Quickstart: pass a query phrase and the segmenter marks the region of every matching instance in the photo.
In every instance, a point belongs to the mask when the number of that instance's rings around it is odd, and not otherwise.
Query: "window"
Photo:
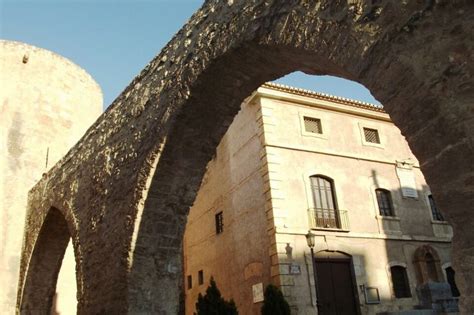
[[[316,118],[306,117],[306,116],[302,119],[304,119],[304,123],[305,131],[307,132],[320,134],[324,133],[322,131],[322,127],[321,120]]]
[[[215,215],[215,220],[216,234],[219,234],[223,232],[224,225],[223,222],[223,212],[221,211]]]
[[[375,191],[376,193],[377,201],[379,209],[379,212],[381,216],[394,216],[394,213],[392,204],[391,195],[389,191],[384,189],[376,189]]]
[[[198,284],[201,285],[204,283],[204,279],[203,270],[200,270],[198,273]]]
[[[406,270],[404,267],[400,266],[394,266],[390,268],[391,274],[394,293],[396,298],[404,298],[411,297],[411,295],[408,278],[407,275]]]
[[[320,176],[312,176],[310,177],[313,196],[314,204],[314,215],[316,222],[316,227],[335,228],[339,228],[336,202],[332,180],[326,177]]]
[[[459,297],[460,295],[460,293],[455,282],[455,272],[453,268],[452,267],[448,267],[444,270],[446,271],[447,282],[449,283],[453,297]]]
[[[433,220],[438,221],[444,221],[444,217],[443,216],[436,206],[435,202],[432,195],[430,194],[428,197],[429,202]]]
[[[363,129],[364,133],[365,140],[366,142],[380,144],[380,140],[378,130],[364,127]]]
[[[187,288],[190,289],[192,288],[192,275],[188,275],[187,278]]]

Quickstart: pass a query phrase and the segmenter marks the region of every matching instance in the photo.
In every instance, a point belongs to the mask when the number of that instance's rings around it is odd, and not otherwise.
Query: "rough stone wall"
[[[18,306],[27,312],[27,299],[22,299],[22,292],[47,284],[57,271],[52,267],[34,280],[27,271],[37,236],[47,212],[53,205],[63,213],[72,232],[78,267],[79,313],[128,313],[151,312],[173,314],[180,308],[182,238],[187,212],[195,197],[207,163],[243,99],[264,82],[296,70],[314,74],[330,74],[358,81],[366,86],[383,104],[408,141],[440,206],[450,211],[445,215],[455,228],[454,243],[454,268],[463,297],[461,303],[465,313],[474,310],[473,284],[474,246],[472,213],[474,177],[473,163],[469,158],[473,152],[473,44],[474,4],[470,1],[339,1],[253,0],[230,1],[208,0],[162,51],[123,92],[80,141],[30,192],[29,213],[23,252]],[[49,310],[47,298],[37,309]]]
[[[18,42],[0,41],[0,202],[0,277],[2,284],[0,288],[0,312],[10,314],[15,310],[17,288],[28,191],[43,175],[52,166],[75,144],[102,111],[102,93],[96,82],[83,70],[68,60],[49,51]],[[69,270],[74,278],[74,264]]]

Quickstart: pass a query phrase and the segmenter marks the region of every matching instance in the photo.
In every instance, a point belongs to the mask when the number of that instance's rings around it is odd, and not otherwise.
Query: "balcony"
[[[308,212],[310,228],[315,229],[332,230],[336,230],[349,231],[350,226],[349,224],[348,211],[344,210],[334,209],[323,209],[309,208]]]

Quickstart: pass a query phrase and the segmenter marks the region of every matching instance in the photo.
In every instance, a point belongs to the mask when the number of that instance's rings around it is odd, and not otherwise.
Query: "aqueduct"
[[[410,1],[386,0],[252,0],[209,0],[134,80],[87,132],[81,140],[30,192],[17,306],[20,313],[47,313],[51,306],[51,300],[67,237],[72,236],[76,258],[79,314],[98,314],[149,313],[172,314],[180,312],[181,270],[181,243],[188,210],[194,199],[209,160],[243,100],[262,83],[297,70],[312,74],[329,74],[357,81],[365,85],[383,104],[408,141],[419,161],[433,193],[454,229],[454,266],[462,295],[461,306],[464,314],[474,312],[474,127],[474,34],[474,5],[473,1],[417,0]]]

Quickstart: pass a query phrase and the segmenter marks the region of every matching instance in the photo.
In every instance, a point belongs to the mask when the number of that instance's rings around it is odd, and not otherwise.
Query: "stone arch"
[[[430,281],[440,282],[444,280],[443,273],[441,267],[439,255],[435,249],[429,245],[423,245],[416,249],[414,256],[413,263],[414,263],[417,276],[418,284],[424,284]]]
[[[180,111],[168,133],[164,145],[155,147],[150,153],[152,158],[147,161],[149,187],[142,191],[146,196],[140,224],[136,226],[136,248],[141,248],[133,260],[136,267],[131,269],[140,272],[130,277],[131,293],[141,295],[132,299],[142,305],[156,305],[139,292],[146,292],[157,301],[163,297],[163,305],[170,304],[177,305],[178,294],[171,300],[168,290],[157,292],[147,275],[153,274],[153,267],[162,270],[180,270],[181,240],[187,213],[197,191],[207,163],[219,141],[243,100],[262,83],[297,70],[310,74],[328,74],[358,81],[370,89],[376,97],[382,101],[396,123],[403,131],[415,152],[421,159],[429,160],[422,138],[432,136],[434,126],[428,124],[424,130],[418,130],[411,124],[415,121],[435,120],[444,124],[455,124],[434,114],[445,106],[446,98],[435,96],[432,89],[426,87],[426,77],[417,74],[420,60],[416,56],[423,50],[417,43],[409,58],[402,47],[413,33],[392,29],[377,40],[367,33],[355,31],[360,22],[352,20],[346,24],[335,23],[336,16],[348,8],[340,4],[334,5],[327,3],[327,10],[320,12],[314,7],[299,4],[268,7],[270,14],[260,16],[261,22],[251,21],[245,25],[241,25],[243,32],[216,31],[214,40],[221,43],[235,35],[235,45],[219,51],[208,48],[213,58],[201,73],[199,67],[183,69],[189,76],[180,78],[185,80],[192,76],[188,71],[200,74],[192,84],[183,83],[181,92],[186,95]],[[180,273],[165,272],[163,276],[177,287],[182,286]],[[163,233],[153,245],[146,245],[147,240],[154,239],[151,231],[159,229],[151,222],[158,222]],[[238,2],[231,6],[221,6],[223,12],[244,10],[242,3]],[[253,14],[260,15],[265,5],[246,8]],[[429,181],[434,177],[428,166],[423,167]],[[316,10],[306,15],[298,14],[298,10],[310,10]],[[414,107],[403,110],[401,104],[408,103]],[[160,64],[156,58],[149,67],[156,67]],[[199,32],[188,25],[182,30]],[[429,8],[434,16],[443,12]],[[413,117],[413,122],[406,122],[406,115]],[[420,31],[416,36],[426,40]],[[151,283],[145,290],[142,283]],[[390,43],[383,40],[385,35],[390,39]],[[153,170],[150,161],[156,163]],[[143,258],[143,266],[137,265]],[[426,107],[414,109],[429,103]],[[252,26],[259,30],[251,31]]]
[[[330,60],[328,51],[319,53],[289,44],[283,44],[284,38],[272,38],[270,42],[258,42],[264,38],[256,38],[251,41],[246,42],[240,47],[217,58],[201,76],[198,83],[189,90],[189,104],[183,106],[166,138],[165,143],[155,148],[145,166],[150,168],[144,193],[143,210],[139,213],[135,228],[133,264],[129,278],[129,311],[163,312],[169,309],[171,314],[179,312],[182,287],[181,257],[182,253],[182,240],[187,214],[197,192],[207,164],[213,154],[216,147],[239,108],[242,101],[264,82],[275,79],[293,71],[300,70],[313,74],[329,74],[354,79],[353,75],[343,69],[345,65],[336,65],[334,60]],[[353,40],[354,50],[359,51],[363,48]],[[337,44],[343,46],[344,39],[340,39]],[[168,290],[171,286],[180,290]],[[282,35],[289,36],[288,32]]]
[[[407,139],[443,212],[457,231],[454,237],[454,262],[458,274],[460,288],[466,292],[461,301],[465,310],[474,309],[472,261],[472,215],[465,213],[474,202],[472,192],[473,164],[464,157],[472,155],[472,121],[474,113],[470,110],[474,93],[472,86],[473,64],[471,60],[474,5],[469,1],[446,2],[348,1],[233,1],[207,0],[203,6],[162,51],[125,90],[62,161],[33,190],[30,206],[48,199],[63,200],[65,195],[81,209],[93,209],[76,213],[84,232],[84,240],[95,255],[93,259],[84,258],[93,288],[101,291],[101,296],[88,294],[85,312],[146,313],[177,313],[180,305],[182,239],[187,213],[196,195],[208,161],[244,99],[261,84],[297,70],[310,74],[330,74],[363,83],[383,105]],[[79,177],[82,183],[80,192],[69,189]],[[100,271],[101,264],[109,264],[108,279]],[[461,260],[462,252],[471,258]],[[52,185],[46,190],[48,180]]]
[[[325,258],[336,259],[351,260],[353,256],[343,251],[337,250],[321,250],[317,252],[314,255],[316,259],[323,259]]]
[[[49,314],[51,311],[53,299],[55,292],[57,279],[65,251],[72,234],[65,217],[58,208],[52,207],[49,210],[39,231],[28,265],[19,299],[19,309],[20,313],[40,313]],[[77,281],[79,290],[79,285],[82,281]],[[81,279],[78,273],[76,278]]]

